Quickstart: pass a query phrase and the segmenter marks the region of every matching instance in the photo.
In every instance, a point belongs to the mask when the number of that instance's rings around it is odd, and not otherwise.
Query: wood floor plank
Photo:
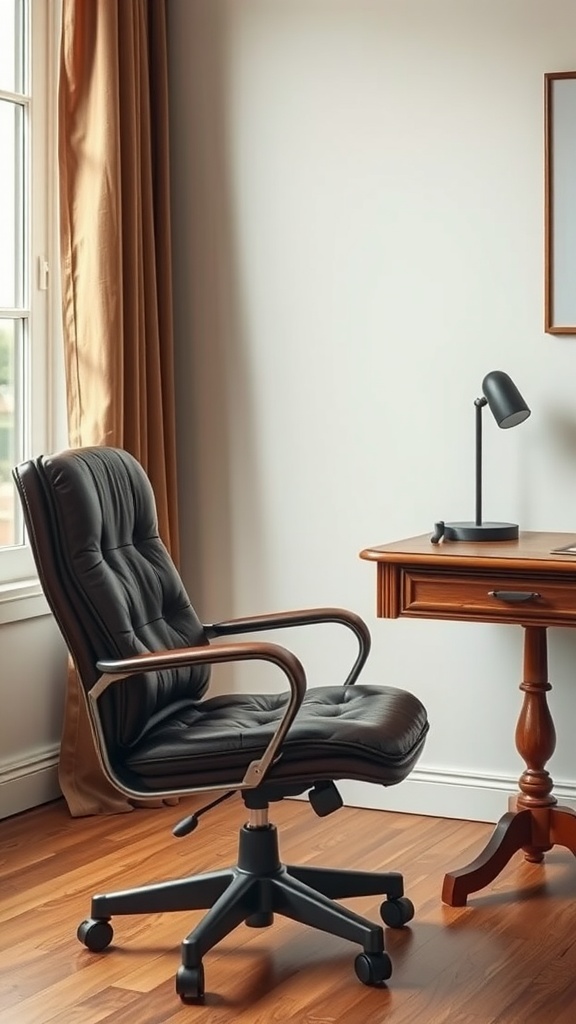
[[[253,930],[241,925],[205,957],[207,995],[205,1006],[182,1006],[174,989],[181,940],[201,917],[202,912],[116,917],[114,944],[102,954],[92,954],[76,940],[76,925],[89,913],[91,895],[231,865],[236,859],[237,830],[247,815],[239,799],[215,808],[190,838],[176,841],[171,834],[172,824],[205,801],[195,796],[175,807],[147,809],[110,817],[71,819],[62,801],[0,822],[0,1022],[8,1024],[202,1024],[381,1024],[574,1024],[576,997],[576,860],[567,850],[553,849],[543,865],[527,864],[519,853],[488,889],[471,896],[468,908],[447,908],[439,900],[443,874],[475,857],[492,830],[490,825],[347,808],[325,820],[316,818],[306,801],[286,801],[273,807],[273,818],[279,826],[283,861],[404,872],[406,891],[416,905],[416,917],[407,929],[386,931],[386,944],[393,963],[393,977],[383,989],[366,988],[356,979],[353,964],[358,949],[354,945],[277,916],[271,928]],[[379,898],[368,897],[344,902],[378,922]]]

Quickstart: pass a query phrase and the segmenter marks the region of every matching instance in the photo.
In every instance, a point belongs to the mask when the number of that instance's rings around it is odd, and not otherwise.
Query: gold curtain
[[[166,0],[62,0],[58,143],[59,165],[62,297],[69,434],[70,446],[108,445],[126,448],[142,463],[150,478],[156,497],[160,534],[176,562],[178,557],[171,276]],[[70,666],[60,761],[60,784],[73,816],[132,809],[109,784],[99,768],[88,721],[85,694]]]

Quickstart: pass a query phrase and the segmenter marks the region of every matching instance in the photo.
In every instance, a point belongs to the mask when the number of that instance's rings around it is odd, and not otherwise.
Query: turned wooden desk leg
[[[527,810],[532,812],[532,842],[523,846],[526,859],[532,862],[539,862],[543,860],[545,852],[551,848],[549,810],[558,803],[552,794],[553,781],[545,766],[552,756],[556,745],[556,734],[546,695],[551,688],[548,678],[546,627],[526,626],[525,631],[523,681],[520,686],[524,697],[515,732],[516,747],[526,766],[519,779],[520,794],[514,799],[517,811]]]
[[[442,894],[443,902],[453,906],[465,906],[468,895],[484,887],[494,879],[518,850],[523,849],[528,860],[542,861],[545,851],[552,847],[551,831],[572,833],[572,821],[566,823],[566,809],[556,809],[556,800],[552,794],[553,782],[545,767],[555,748],[555,731],[547,700],[547,693],[551,688],[547,676],[547,640],[545,627],[526,626],[525,631],[523,680],[520,689],[525,693],[515,733],[517,749],[526,765],[519,781],[519,794],[512,801],[510,811],[502,817],[483,851],[470,864],[445,876]],[[576,814],[572,819],[575,827],[574,840],[576,846]]]
[[[527,765],[519,780],[520,793],[511,803],[511,808],[516,810],[518,817],[527,810],[531,816],[531,841],[527,844],[522,844],[526,859],[533,862],[542,862],[545,853],[555,845],[562,845],[576,855],[576,813],[573,809],[557,805],[557,801],[553,794],[553,780],[544,768],[555,750],[556,738],[554,725],[547,701],[547,691],[552,688],[547,678],[546,632],[542,627],[526,627],[524,669],[524,680],[520,687],[524,692],[524,699],[516,730],[516,747]]]

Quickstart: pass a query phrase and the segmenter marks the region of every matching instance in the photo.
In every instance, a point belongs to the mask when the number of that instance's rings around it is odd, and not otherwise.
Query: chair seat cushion
[[[318,780],[352,778],[389,785],[402,781],[418,759],[428,728],[426,710],[414,695],[400,689],[357,684],[349,687],[338,686],[310,688],[283,743],[282,754],[270,771],[267,781],[305,788]],[[250,761],[262,755],[281,718],[287,702],[287,693],[275,694],[230,694],[198,701],[180,702],[169,716],[152,725],[143,738],[128,752],[123,752],[122,761],[139,782],[151,790],[215,784],[239,783]]]

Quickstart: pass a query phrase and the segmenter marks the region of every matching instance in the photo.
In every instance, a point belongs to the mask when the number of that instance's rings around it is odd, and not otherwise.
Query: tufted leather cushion
[[[155,501],[150,483],[140,464],[125,450],[97,447],[68,451],[38,459],[39,481],[24,480],[26,488],[39,483],[43,490],[49,527],[46,537],[35,532],[41,560],[52,558],[51,580],[43,580],[45,591],[74,656],[81,657],[80,677],[88,690],[100,675],[95,668],[97,660],[208,643],[171,558],[158,534]],[[204,666],[155,673],[117,684],[102,697],[101,706],[107,740],[112,753],[135,743],[156,719],[172,712],[175,701],[201,698],[207,687],[210,669]],[[51,598],[57,587],[58,599]]]
[[[405,779],[420,754],[428,728],[425,710],[416,697],[404,690],[357,684],[353,686],[316,687],[309,690],[282,747],[282,754],[267,778],[272,782],[301,782],[304,789],[311,780],[353,778],[389,785]],[[195,785],[238,781],[251,760],[262,753],[279,721],[287,699],[285,694],[235,694],[208,699],[179,709],[157,726],[133,748],[126,759],[126,765],[151,788],[187,783]]]

